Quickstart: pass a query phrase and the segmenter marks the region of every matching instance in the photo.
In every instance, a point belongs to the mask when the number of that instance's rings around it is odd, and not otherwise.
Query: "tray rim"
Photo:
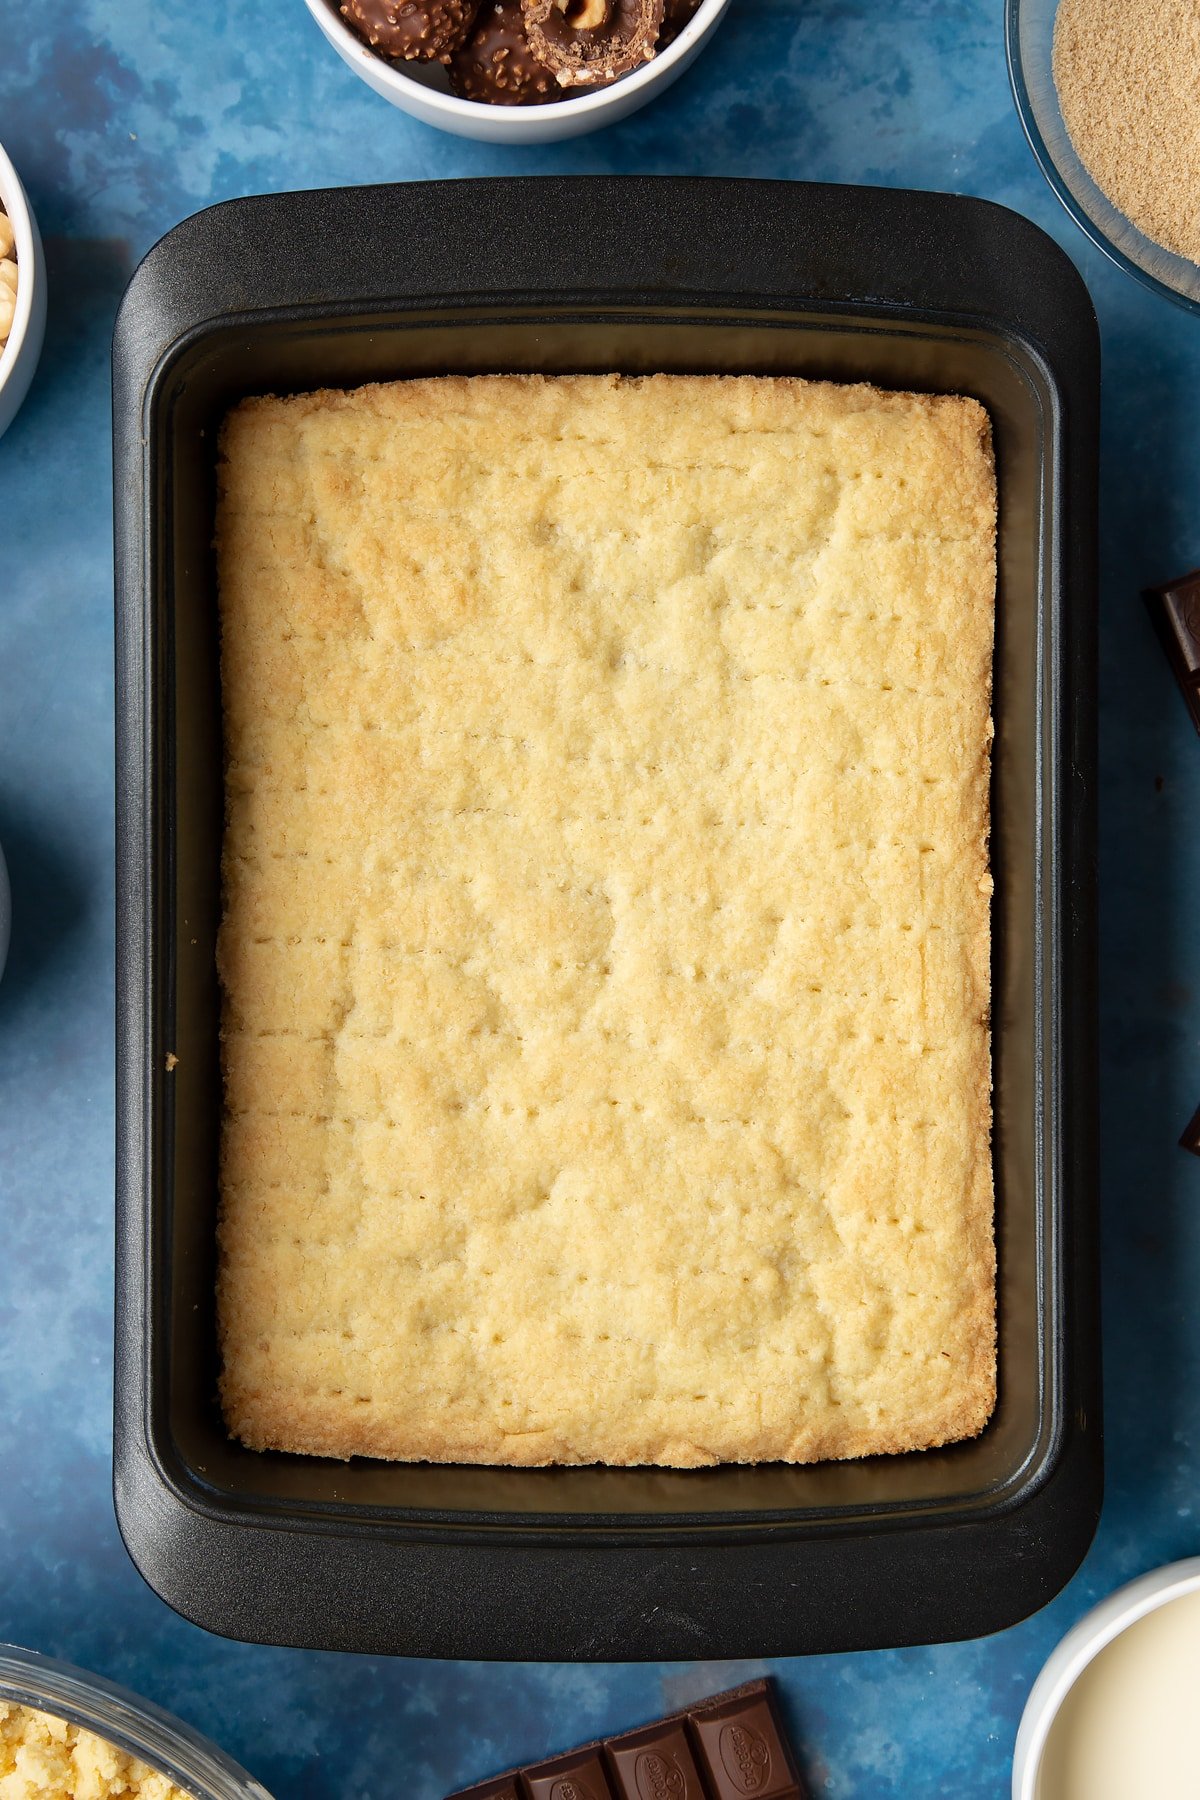
[[[152,1262],[152,1195],[140,1192],[150,1169],[148,1126],[153,1102],[142,1078],[150,1076],[144,1051],[151,1020],[153,965],[148,929],[153,907],[145,872],[154,823],[148,816],[140,820],[145,829],[139,838],[139,808],[149,790],[150,767],[143,759],[152,709],[152,671],[147,654],[151,577],[151,533],[145,532],[140,546],[128,498],[135,493],[145,505],[158,474],[151,467],[151,412],[157,396],[181,357],[215,331],[259,322],[282,323],[284,314],[307,324],[329,317],[367,316],[380,299],[379,293],[286,303],[268,297],[260,306],[215,308],[211,276],[208,293],[189,286],[182,308],[176,296],[159,321],[157,342],[147,323],[162,306],[164,284],[169,292],[174,263],[192,269],[202,242],[233,227],[234,249],[246,250],[253,214],[262,208],[301,209],[348,206],[352,212],[379,203],[404,208],[416,196],[435,218],[446,203],[471,202],[471,190],[487,190],[488,202],[512,198],[517,190],[544,211],[549,199],[578,213],[582,189],[609,206],[637,191],[657,206],[670,188],[678,214],[711,208],[735,190],[740,211],[745,214],[748,190],[754,190],[758,211],[782,201],[785,209],[819,198],[834,223],[865,206],[883,211],[894,250],[902,213],[916,209],[920,234],[932,226],[947,235],[954,218],[984,219],[1024,255],[1025,293],[1031,292],[1030,268],[1038,278],[1040,295],[1051,303],[1017,329],[994,304],[970,306],[966,289],[957,294],[958,305],[932,305],[878,292],[878,279],[869,294],[806,293],[785,265],[782,250],[775,255],[776,283],[743,288],[740,268],[716,290],[700,290],[677,273],[656,288],[582,285],[577,280],[513,292],[486,285],[437,297],[426,292],[399,295],[391,288],[386,310],[391,316],[429,311],[444,322],[447,311],[464,312],[479,304],[490,312],[575,303],[587,314],[647,307],[659,318],[673,295],[679,310],[693,320],[698,309],[741,315],[793,314],[810,322],[833,316],[844,322],[868,313],[876,319],[895,311],[894,327],[950,324],[1016,341],[1044,367],[1051,396],[1056,393],[1054,362],[1056,348],[1065,355],[1063,317],[1083,333],[1084,345],[1073,358],[1075,381],[1086,391],[1096,372],[1095,320],[1084,288],[1063,253],[1029,223],[988,202],[891,190],[816,188],[807,184],[712,181],[670,178],[570,177],[422,184],[362,190],[327,190],[313,194],[269,196],[223,203],[184,222],[153,248],[134,276],[120,310],[114,340],[114,479],[117,508],[118,688],[125,703],[118,710],[118,948],[119,1040],[118,1067],[118,1300],[115,1478],[119,1523],[135,1561],[172,1604],[179,1601],[178,1582],[163,1582],[162,1558],[145,1527],[144,1518],[166,1504],[172,1512],[173,1532],[195,1531],[202,1519],[219,1533],[235,1532],[243,1543],[262,1534],[297,1533],[322,1539],[350,1535],[361,1542],[384,1535],[410,1547],[417,1542],[430,1551],[473,1543],[492,1551],[503,1545],[527,1544],[531,1534],[553,1537],[554,1543],[536,1546],[536,1552],[551,1557],[572,1549],[590,1558],[619,1547],[626,1559],[642,1551],[653,1554],[674,1545],[739,1547],[752,1553],[767,1543],[840,1539],[848,1545],[864,1532],[891,1538],[915,1526],[917,1534],[974,1532],[1033,1505],[1042,1489],[1067,1479],[1082,1498],[1082,1512],[1091,1520],[1080,1543],[1078,1530],[1071,1534],[1070,1565],[1058,1554],[1052,1576],[1042,1571],[1043,1599],[1065,1581],[1089,1542],[1099,1507],[1098,1352],[1094,1304],[1089,1305],[1087,1290],[1095,1285],[1095,1224],[1085,1211],[1069,1225],[1082,1252],[1075,1265],[1077,1300],[1050,1322],[1057,1371],[1083,1394],[1087,1426],[1079,1431],[1057,1407],[1058,1426],[1029,1479],[1013,1476],[1016,1491],[997,1502],[983,1501],[977,1517],[938,1521],[938,1503],[899,1505],[884,1512],[851,1508],[852,1528],[825,1508],[818,1519],[765,1520],[759,1524],[731,1521],[719,1515],[695,1515],[688,1525],[648,1522],[643,1515],[606,1515],[608,1527],[587,1526],[587,1514],[534,1516],[517,1530],[511,1523],[488,1526],[484,1514],[418,1523],[395,1520],[390,1509],[358,1507],[334,1514],[324,1501],[307,1501],[268,1518],[268,1504],[234,1504],[174,1477],[156,1443],[149,1408],[154,1380],[144,1278],[138,1295],[133,1290]],[[1088,868],[1095,855],[1090,793],[1094,732],[1093,704],[1090,692],[1069,693],[1062,685],[1062,669],[1052,671],[1056,692],[1069,701],[1071,749],[1051,745],[1044,758],[1057,787],[1061,787],[1063,759],[1079,790],[1054,836],[1060,853],[1066,848],[1069,875]],[[1094,925],[1086,893],[1063,943],[1057,939],[1058,909],[1050,907],[1050,966],[1060,971],[1059,1014],[1073,1003],[1075,1010],[1071,1039],[1085,1071],[1094,1065],[1094,1005],[1064,978],[1064,953],[1089,964],[1094,958]],[[1086,1073],[1049,1097],[1056,1107],[1066,1099],[1075,1124],[1073,1162],[1082,1188],[1094,1153],[1095,1093]],[[1072,472],[1087,514],[1089,464],[1092,494],[1091,517],[1081,520],[1070,514],[1078,542],[1059,545],[1057,563],[1082,560],[1085,577],[1094,531],[1094,440],[1090,454],[1070,456],[1071,445],[1064,443],[1064,483]],[[1069,635],[1077,658],[1089,648],[1075,609],[1066,609],[1049,647],[1059,657]],[[1051,1149],[1060,1152],[1053,1178],[1057,1191],[1063,1190],[1062,1130]],[[1047,570],[1045,586],[1061,597],[1063,570]],[[1064,890],[1079,885],[1058,871],[1063,913],[1071,906]],[[237,255],[221,264],[218,287],[237,266]],[[135,443],[129,402],[140,389]],[[225,1614],[211,1613],[199,1621],[223,1630]],[[145,1504],[151,1486],[158,1489],[158,1505],[150,1510]],[[1094,410],[1094,391],[1078,397]],[[642,1535],[639,1544],[629,1544],[632,1529]],[[960,277],[977,278],[965,265]],[[141,1402],[135,1411],[130,1401],[135,1393]],[[652,261],[656,247],[642,248]],[[644,1654],[670,1654],[660,1647]],[[185,1600],[180,1609],[195,1617]]]
[[[627,1543],[634,1534],[659,1542],[746,1542],[766,1536],[835,1535],[869,1523],[870,1529],[904,1529],[948,1514],[954,1518],[992,1518],[1023,1503],[1052,1472],[1061,1447],[1061,1420],[1054,1408],[1043,1406],[1040,1427],[1025,1455],[1004,1478],[972,1490],[855,1504],[648,1513],[437,1508],[348,1500],[339,1503],[293,1495],[285,1501],[201,1479],[166,1430],[155,1429],[153,1371],[147,1401],[147,1451],[161,1482],[181,1503],[211,1517],[253,1525],[270,1518],[277,1528],[337,1531],[351,1522],[371,1531],[389,1531],[402,1541],[522,1543],[539,1534],[586,1545]],[[174,404],[170,385],[216,334],[261,330],[274,334],[285,309],[288,323],[312,329],[314,311],[301,305],[271,310],[268,320],[253,313],[229,313],[192,328],[158,360],[146,389],[143,432],[149,459],[158,434],[171,432],[169,418],[155,429],[155,410]],[[864,315],[861,305],[839,312],[778,311],[765,320],[744,307],[730,307],[724,315],[682,306],[675,309],[680,323],[699,326],[754,322],[756,327],[800,331],[835,318],[844,332],[859,318],[863,335],[944,339],[932,329],[943,322],[934,314],[906,312],[903,334]],[[393,307],[387,317],[404,319],[404,329],[452,325],[465,331],[481,322],[509,324],[529,313],[544,317],[545,308],[511,306],[503,295],[479,310],[450,301],[445,312]],[[1010,363],[1031,390],[1030,369],[1020,366],[1010,347],[1018,343],[1046,391],[1033,393],[1038,405],[1053,411],[1054,381],[1038,352],[1013,333],[975,332],[991,354]],[[664,311],[596,302],[572,301],[572,311],[553,322],[664,323]],[[351,309],[337,309],[336,317],[321,321],[340,337],[368,330]],[[166,1084],[162,1092],[173,1101],[174,1086]],[[691,1481],[712,1471],[688,1471]]]

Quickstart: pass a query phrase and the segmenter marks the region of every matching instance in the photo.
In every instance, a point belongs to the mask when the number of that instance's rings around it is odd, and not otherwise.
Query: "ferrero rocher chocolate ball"
[[[479,102],[513,106],[541,104],[564,97],[553,71],[537,60],[527,40],[520,0],[485,0],[469,36],[449,60],[450,85],[459,97]]]
[[[627,74],[654,57],[663,20],[664,0],[522,0],[527,37],[534,56],[553,71],[562,88],[601,87]]]
[[[445,61],[467,38],[479,8],[479,0],[341,0],[340,12],[352,29],[381,57],[399,61]]]

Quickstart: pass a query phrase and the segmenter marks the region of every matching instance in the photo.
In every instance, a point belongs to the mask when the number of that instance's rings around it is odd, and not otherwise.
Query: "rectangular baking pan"
[[[1013,1623],[1056,1593],[1083,1556],[1098,1517],[1101,1481],[1094,1140],[1094,728],[1097,331],[1087,292],[1067,258],[1029,222],[990,203],[938,195],[779,183],[605,178],[436,183],[234,200],[189,219],[156,245],[134,276],[117,320],[114,353],[118,718],[118,1090],[115,1498],[124,1541],[149,1583],[180,1612],[214,1631],[274,1643],[441,1656],[584,1659],[775,1656],[976,1635]],[[797,1468],[506,1470],[326,1461],[247,1451],[226,1437],[215,1396],[214,1237],[221,1102],[214,941],[219,913],[222,757],[213,538],[215,432],[226,408],[243,395],[433,373],[493,371],[783,372],[977,396],[993,417],[1001,503],[993,798],[995,1143],[999,1264],[1000,1404],[980,1439],[940,1451]]]

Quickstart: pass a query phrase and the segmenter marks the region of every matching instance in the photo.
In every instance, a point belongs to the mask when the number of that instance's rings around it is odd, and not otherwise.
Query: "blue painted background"
[[[1102,1138],[1108,1494],[1101,1532],[1081,1574],[1041,1616],[994,1639],[962,1645],[774,1663],[818,1793],[847,1800],[894,1794],[971,1800],[1005,1793],[1015,1726],[1032,1678],[1053,1642],[1101,1593],[1153,1564],[1200,1550],[1200,1165],[1174,1143],[1200,1094],[1200,748],[1136,597],[1139,587],[1200,563],[1200,320],[1147,294],[1108,265],[1059,211],[1022,140],[1006,84],[1000,0],[736,0],[715,45],[665,99],[621,126],[557,149],[497,151],[442,136],[391,111],[333,58],[298,0],[78,0],[67,8],[0,0],[0,136],[27,184],[47,242],[51,308],[45,356],[25,408],[0,445],[0,837],[9,855],[16,912],[11,966],[0,988],[0,1636],[80,1662],[152,1696],[213,1735],[285,1800],[434,1800],[457,1782],[622,1724],[750,1673],[752,1666],[572,1667],[395,1662],[234,1646],[181,1622],[145,1588],[121,1549],[110,1504],[113,906],[109,333],[119,293],[137,259],[174,221],[217,198],[282,188],[517,172],[695,172],[938,187],[984,195],[1025,212],[1057,237],[1080,266],[1100,311],[1105,355],[1102,520]]]

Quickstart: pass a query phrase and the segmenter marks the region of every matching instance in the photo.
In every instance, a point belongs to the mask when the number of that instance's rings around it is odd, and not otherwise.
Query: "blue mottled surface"
[[[666,99],[619,127],[556,149],[498,151],[439,136],[372,96],[326,49],[299,1],[80,0],[68,7],[0,0],[0,137],[23,175],[45,234],[52,290],[45,357],[24,410],[0,445],[0,835],[10,862],[16,911],[11,965],[0,998],[0,1635],[103,1671],[173,1708],[222,1742],[284,1800],[432,1800],[458,1781],[623,1723],[748,1673],[750,1667],[558,1667],[391,1662],[233,1646],[181,1622],[144,1587],[119,1544],[110,1503],[113,916],[111,621],[108,342],[117,297],[137,257],[179,217],[215,199],[269,189],[423,177],[547,171],[699,172],[951,188],[995,198],[1030,215],[1062,241],[1089,281],[1102,322],[1105,360],[1102,520],[1102,1134],[1108,1495],[1099,1537],[1081,1573],[1042,1615],[994,1639],[963,1645],[775,1663],[819,1793],[847,1800],[894,1794],[966,1800],[1005,1792],[1015,1726],[1031,1680],[1052,1643],[1097,1597],[1140,1570],[1200,1549],[1200,1164],[1174,1143],[1200,1092],[1200,749],[1137,599],[1138,587],[1200,562],[1200,323],[1112,270],[1060,213],[1022,140],[1006,86],[1000,0],[735,0],[722,35]]]

